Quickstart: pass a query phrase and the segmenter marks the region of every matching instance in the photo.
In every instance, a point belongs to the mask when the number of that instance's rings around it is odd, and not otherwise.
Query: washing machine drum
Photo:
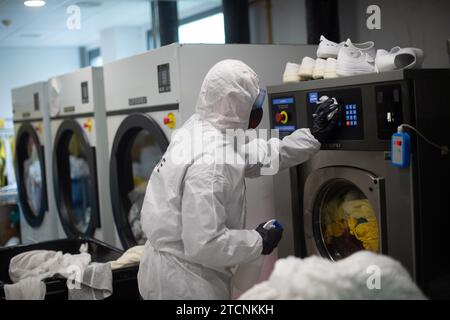
[[[350,180],[340,176],[328,180],[317,188],[311,208],[312,236],[314,243],[315,252],[333,260],[340,260],[360,250],[366,250],[374,252],[381,252],[381,226],[380,197],[379,186],[381,182],[377,179],[369,178],[365,180],[361,179]]]
[[[111,151],[110,168],[110,182],[112,206],[115,222],[122,245],[126,249],[138,245],[143,245],[147,239],[142,228],[140,221],[140,216],[147,186],[154,168],[158,164],[167,148],[169,143],[159,124],[150,116],[146,114],[136,113],[128,116],[123,120],[115,135]]]

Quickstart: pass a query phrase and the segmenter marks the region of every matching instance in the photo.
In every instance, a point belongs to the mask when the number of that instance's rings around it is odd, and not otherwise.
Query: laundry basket
[[[37,250],[45,250],[62,251],[63,253],[78,254],[80,246],[86,242],[88,245],[88,253],[91,254],[92,262],[97,262],[101,263],[115,260],[121,256],[123,252],[120,250],[100,241],[90,238],[80,238],[76,239],[65,239],[43,242],[35,244],[11,247],[0,248],[0,301],[5,299],[4,284],[10,284],[11,280],[9,276],[9,264],[11,259],[15,256],[26,251]],[[137,278],[138,266],[112,270],[113,282],[113,294],[106,299],[120,300],[125,299],[136,300],[140,298],[137,282]],[[67,280],[60,277],[54,277],[44,280],[47,289],[45,299],[48,300],[67,300],[68,296],[68,292],[66,284]]]

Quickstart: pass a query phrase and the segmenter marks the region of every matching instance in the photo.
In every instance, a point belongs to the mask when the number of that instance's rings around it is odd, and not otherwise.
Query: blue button
[[[353,114],[356,115],[357,114],[356,110],[353,110]]]
[[[349,115],[350,113],[350,111],[346,111],[346,115]]]
[[[357,121],[354,121],[354,125],[357,126]]]

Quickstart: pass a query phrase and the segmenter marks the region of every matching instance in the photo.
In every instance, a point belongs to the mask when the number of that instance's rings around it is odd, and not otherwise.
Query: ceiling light
[[[39,0],[27,0],[29,1],[24,1],[24,5],[30,7],[40,7],[45,5],[46,3],[45,1]]]

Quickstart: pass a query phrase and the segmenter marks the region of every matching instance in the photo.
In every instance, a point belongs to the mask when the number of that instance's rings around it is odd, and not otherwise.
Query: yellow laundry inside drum
[[[374,252],[379,252],[379,228],[376,215],[369,200],[361,196],[357,199],[352,199],[348,192],[338,192],[333,196],[328,198],[326,197],[321,210],[321,227],[323,239],[328,251],[333,258],[342,258],[360,250],[368,250]]]

